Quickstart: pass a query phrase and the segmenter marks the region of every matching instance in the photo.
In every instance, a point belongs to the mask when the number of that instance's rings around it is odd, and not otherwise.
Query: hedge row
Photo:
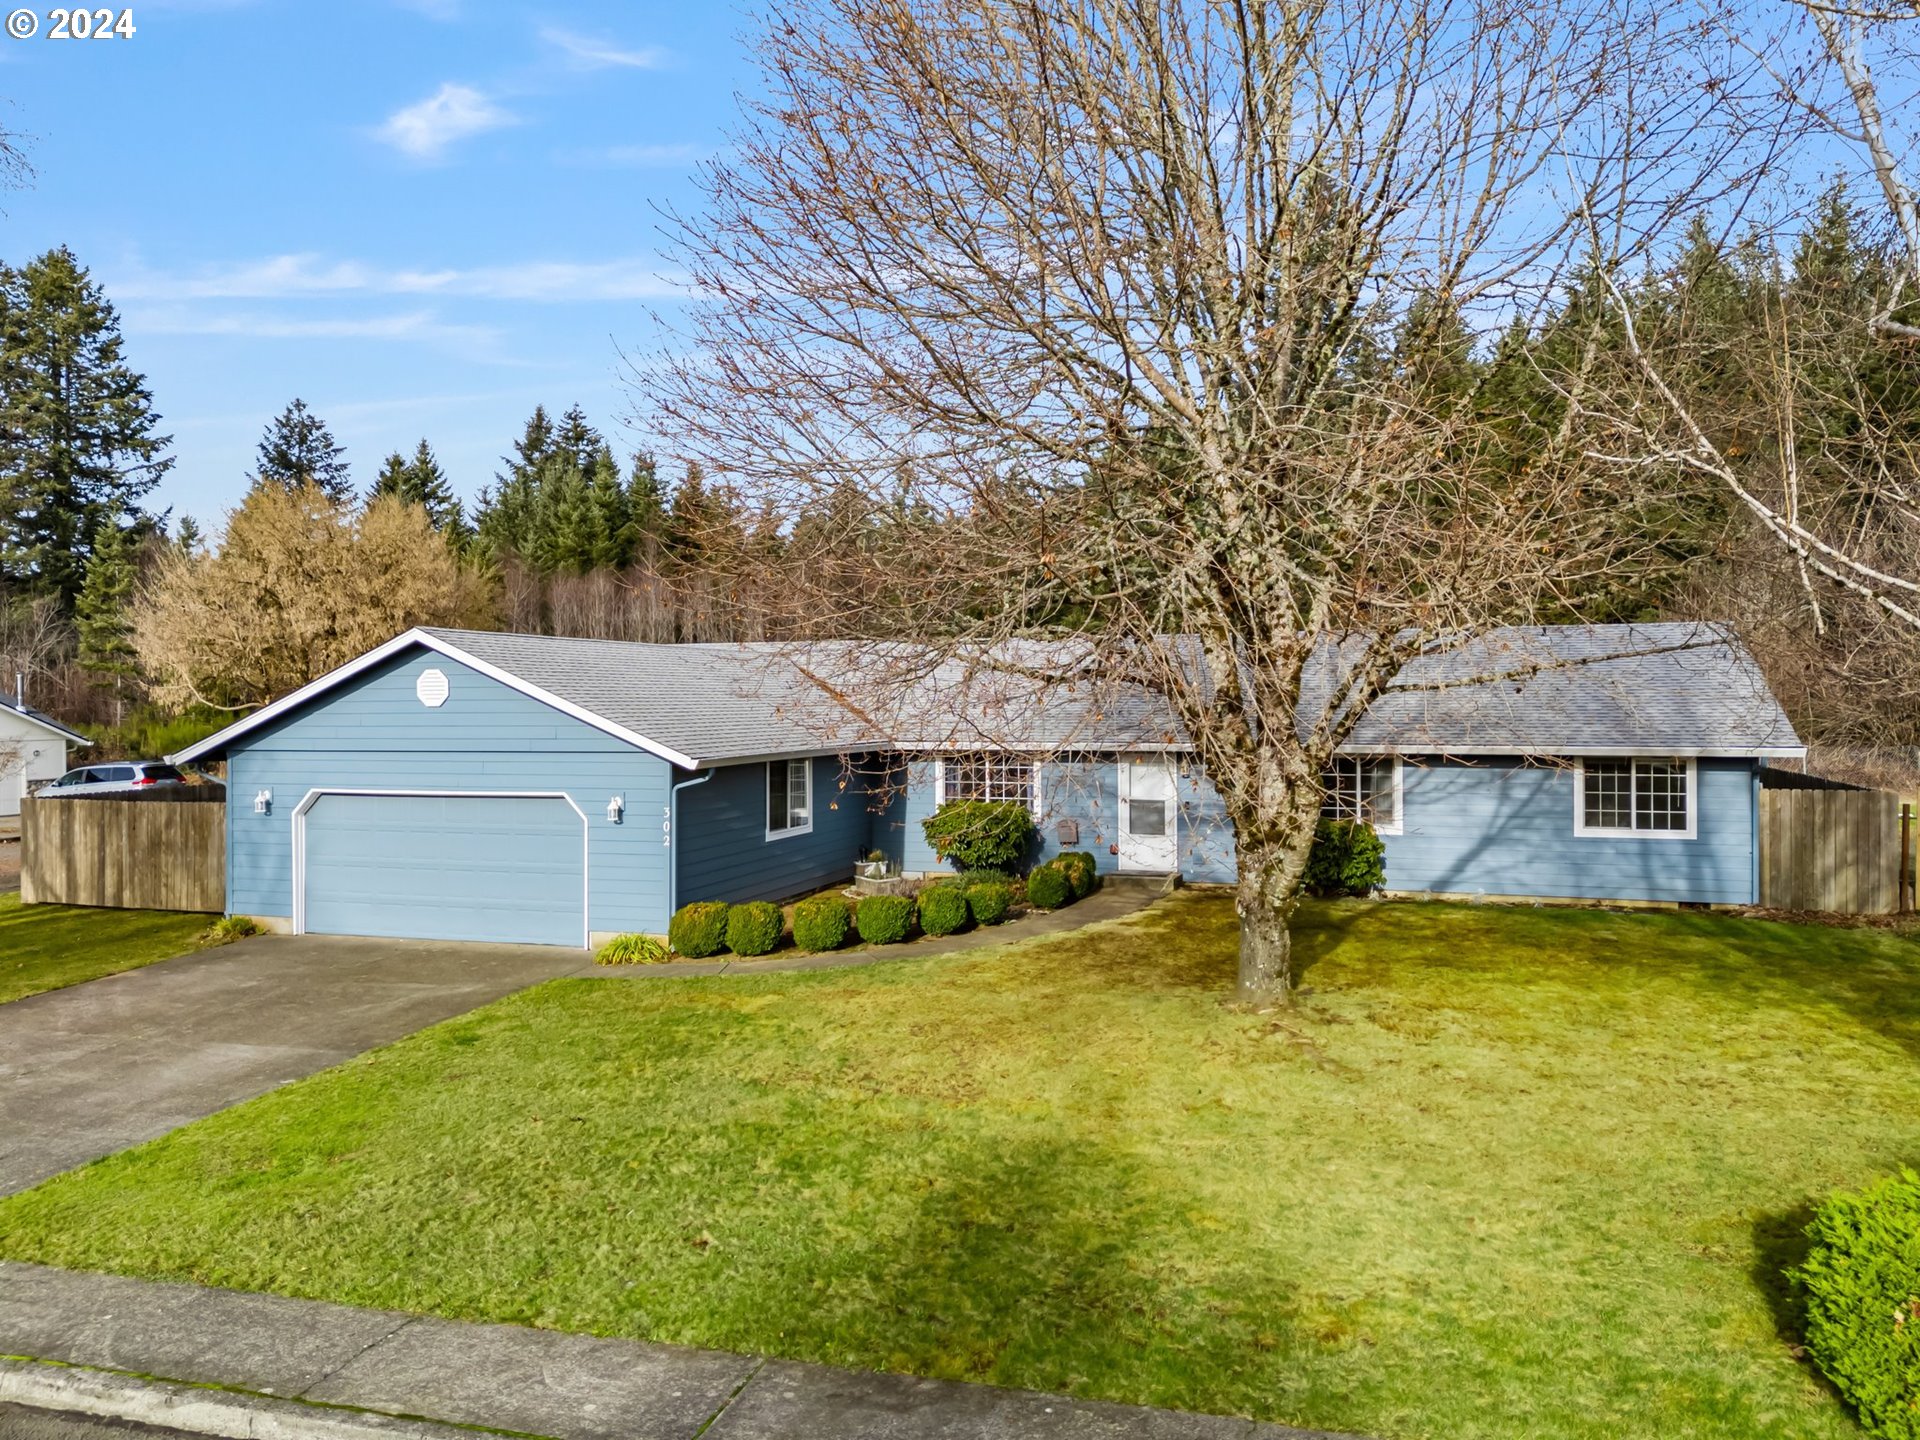
[[[888,895],[867,896],[852,905],[837,895],[818,895],[795,905],[791,930],[796,949],[819,953],[837,949],[853,934],[870,945],[905,942],[916,929],[927,936],[946,936],[974,925],[997,925],[1010,916],[1014,893],[1010,880],[996,876],[935,881],[915,897]],[[669,921],[669,941],[674,952],[684,958],[705,958],[728,950],[747,957],[767,954],[778,945],[785,929],[779,907],[764,901],[732,905],[708,900],[682,906]],[[1042,908],[1052,908],[1086,892],[1057,864],[1045,868],[1068,896]],[[1086,857],[1087,886],[1091,884],[1092,856]]]

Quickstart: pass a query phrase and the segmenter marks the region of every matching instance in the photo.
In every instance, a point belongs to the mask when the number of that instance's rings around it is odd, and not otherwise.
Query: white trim
[[[1696,759],[1688,756],[1640,751],[1629,755],[1576,757],[1573,773],[1573,834],[1580,838],[1628,839],[1637,841],[1692,840],[1698,838],[1698,768]],[[1612,758],[1653,761],[1685,761],[1685,796],[1687,824],[1685,830],[1659,830],[1634,828],[1589,826],[1585,821],[1584,790],[1584,758]],[[1630,781],[1629,814],[1634,809]]]
[[[1180,834],[1180,815],[1182,810],[1179,769],[1163,751],[1132,751],[1117,755],[1116,798],[1119,811],[1115,841],[1116,874],[1165,874],[1159,870],[1131,871],[1126,868],[1127,839],[1130,834],[1131,785],[1134,767],[1149,768],[1157,760],[1171,782],[1171,794],[1167,802],[1169,827],[1166,839],[1172,843],[1172,872],[1183,872]]]
[[[1400,755],[1381,752],[1336,752],[1334,759],[1346,759],[1358,762],[1383,760],[1390,760],[1392,765],[1392,783],[1395,820],[1390,824],[1382,824],[1376,821],[1369,821],[1377,835],[1396,836],[1403,834],[1405,825],[1404,762]]]
[[[810,834],[814,826],[814,764],[812,758],[791,757],[783,760],[765,762],[763,777],[762,797],[767,809],[764,840],[770,842]],[[775,831],[771,825],[771,791],[772,767],[777,764],[785,768],[787,780],[790,786],[791,765],[799,763],[804,766],[806,798],[806,822]],[[789,813],[791,804],[789,789]]]
[[[90,747],[94,743],[83,735],[69,729],[50,719],[45,719],[17,708],[10,701],[0,700],[0,717],[8,717],[22,721],[79,746]]]
[[[416,644],[457,662],[524,695],[684,769],[702,769],[701,762],[621,726],[465,652],[458,647],[419,628],[408,631],[199,742],[167,758],[174,765],[190,763],[213,750],[219,749]]]
[[[1039,758],[1032,758],[1027,763],[1032,777],[1028,808],[1038,824],[1045,816],[1044,795],[1044,764]],[[945,755],[934,758],[934,807],[936,811],[945,803]],[[945,753],[957,757],[970,754],[1016,755],[1042,753],[1011,750],[1004,747],[989,747],[981,750],[952,750]]]
[[[590,824],[587,815],[566,791],[497,791],[343,787],[320,787],[308,790],[292,813],[292,859],[293,903],[292,934],[306,934],[306,815],[318,800],[327,796],[438,798],[563,799],[579,818],[582,825],[583,888],[582,895],[582,948],[591,950],[590,905]]]

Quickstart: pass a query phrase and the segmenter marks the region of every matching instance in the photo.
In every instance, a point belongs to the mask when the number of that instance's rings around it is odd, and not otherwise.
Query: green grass
[[[0,894],[0,1004],[146,965],[194,949],[211,916],[170,912],[23,905],[17,893]]]
[[[1187,894],[1136,917],[1042,942],[849,970],[745,978],[555,981],[0,1203],[0,1253],[13,1258],[1225,1412],[1392,1437],[1841,1437],[1859,1432],[1791,1350],[1778,1279],[1809,1200],[1920,1158],[1920,947],[1899,935],[1695,916],[1354,903],[1309,907],[1298,938],[1310,992],[1293,1014],[1258,1018],[1221,1004],[1233,970],[1233,913],[1223,898]]]

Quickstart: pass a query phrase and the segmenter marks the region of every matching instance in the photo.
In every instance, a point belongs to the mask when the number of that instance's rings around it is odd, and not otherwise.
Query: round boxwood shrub
[[[968,919],[968,907],[966,894],[960,887],[950,884],[940,884],[923,889],[918,898],[918,912],[920,928],[929,936],[943,936],[955,933],[964,928]]]
[[[799,949],[811,952],[821,952],[835,950],[845,942],[850,926],[849,910],[844,900],[832,895],[820,895],[801,901],[794,907],[792,927],[795,942]]]
[[[1304,876],[1304,888],[1316,896],[1362,896],[1385,886],[1384,845],[1373,826],[1365,821],[1321,819],[1317,825]]]
[[[872,944],[889,944],[903,942],[911,931],[916,903],[911,897],[902,895],[870,895],[859,900],[855,913],[855,927],[863,941]]]
[[[1090,893],[1097,883],[1097,867],[1095,859],[1091,852],[1075,851],[1061,853],[1053,863],[1060,867],[1066,874],[1075,898],[1081,898]]]
[[[729,906],[723,902],[693,902],[682,907],[672,916],[669,926],[669,941],[675,952],[688,958],[703,958],[719,953],[727,948],[726,932]]]
[[[1030,904],[1042,910],[1052,910],[1064,907],[1073,900],[1073,890],[1066,871],[1057,864],[1050,863],[1034,868],[1027,877],[1027,897]]]
[[[1015,801],[949,800],[921,822],[929,844],[936,854],[962,871],[981,869],[1011,872],[1024,861],[1035,834],[1033,815],[1025,804]]]
[[[982,880],[967,886],[964,891],[968,906],[975,920],[982,925],[998,925],[1007,919],[1012,905],[1012,888],[1005,880]]]
[[[785,927],[780,906],[764,901],[754,901],[732,906],[727,917],[726,936],[728,947],[740,956],[758,956],[768,954],[778,943]]]
[[[1856,1411],[1864,1427],[1875,1435],[1910,1440],[1920,1437],[1920,1176],[1907,1169],[1860,1192],[1836,1194],[1818,1208],[1806,1232],[1812,1243],[1805,1261],[1791,1273],[1806,1303],[1803,1331],[1808,1354]]]

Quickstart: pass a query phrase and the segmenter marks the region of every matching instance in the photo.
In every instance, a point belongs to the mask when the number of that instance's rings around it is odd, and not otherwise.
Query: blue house
[[[657,645],[417,628],[171,758],[228,763],[228,910],[289,931],[589,946],[616,932],[663,932],[675,907],[699,899],[784,899],[845,880],[861,857],[879,851],[907,874],[940,870],[918,823],[949,798],[1018,800],[1033,807],[1045,854],[1088,849],[1103,869],[1226,883],[1235,878],[1231,825],[1175,724],[1146,699],[1049,692],[975,725],[961,707],[928,703],[920,724],[883,726],[861,707],[855,679],[821,673],[828,646],[799,659],[775,646]],[[1758,893],[1758,794],[1762,767],[1805,752],[1739,641],[1714,626],[1513,629],[1412,663],[1364,718],[1326,776],[1326,814],[1368,818],[1384,837],[1392,893],[1723,905],[1754,904]],[[1329,651],[1308,681],[1325,687],[1341,659]],[[929,700],[950,699],[934,675]]]

